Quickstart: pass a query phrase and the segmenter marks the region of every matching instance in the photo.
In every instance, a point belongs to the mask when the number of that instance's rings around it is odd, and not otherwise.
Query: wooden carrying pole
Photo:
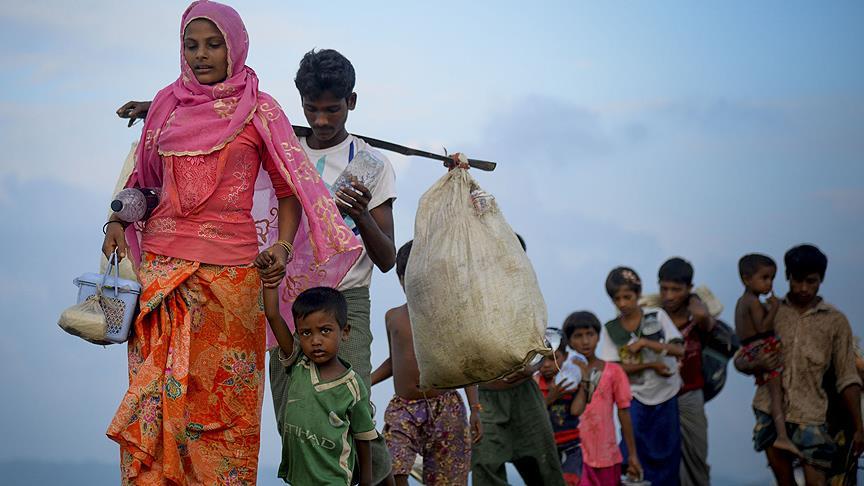
[[[446,156],[424,151],[369,137],[355,134],[358,137],[364,140],[371,146],[408,156],[418,156],[446,162],[452,162],[451,158]],[[468,163],[470,167],[485,171],[493,171],[496,167],[497,163],[493,162],[468,158]],[[309,137],[312,133],[311,128],[305,126],[293,125],[294,131],[298,137]]]

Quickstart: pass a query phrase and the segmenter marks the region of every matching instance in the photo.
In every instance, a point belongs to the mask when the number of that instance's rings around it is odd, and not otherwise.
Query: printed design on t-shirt
[[[665,342],[665,333],[656,312],[649,312],[644,314],[639,326],[636,331],[630,333],[630,339],[626,342],[622,343],[618,348],[621,364],[635,364],[650,363],[658,360],[660,355],[645,347],[637,353],[630,352],[629,345],[640,339],[644,339],[661,342]],[[640,385],[645,383],[646,379],[646,374],[653,371],[647,370],[641,372],[630,376],[631,385]]]
[[[326,154],[317,161],[316,165],[316,169],[319,175],[323,177],[323,175],[326,163]],[[343,215],[346,226],[354,232],[356,225],[352,218],[348,215]],[[331,185],[325,181],[324,182],[326,187],[331,194],[335,196],[335,193]]]
[[[333,411],[330,411],[328,417],[330,424],[334,427],[341,427],[344,425],[344,421]]]
[[[285,434],[296,438],[298,442],[322,448],[326,450],[335,450],[337,445],[334,441],[325,437],[319,433],[317,434],[310,429],[305,429],[301,426],[289,423],[286,423],[285,428]]]

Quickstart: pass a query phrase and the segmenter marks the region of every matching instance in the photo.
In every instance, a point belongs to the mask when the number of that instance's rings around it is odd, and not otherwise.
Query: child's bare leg
[[[779,376],[770,379],[767,383],[771,403],[770,406],[771,414],[777,433],[777,437],[772,445],[773,447],[793,454],[801,458],[801,453],[789,438],[785,426],[785,418],[783,410],[783,394],[781,381]]]

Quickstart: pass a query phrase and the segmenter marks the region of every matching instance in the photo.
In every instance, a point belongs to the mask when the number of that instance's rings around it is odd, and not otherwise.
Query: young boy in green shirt
[[[278,473],[279,477],[294,485],[317,484],[340,484],[351,485],[354,472],[358,472],[361,485],[371,485],[372,468],[369,443],[378,437],[372,419],[368,390],[360,377],[338,355],[340,343],[347,340],[350,330],[347,320],[347,302],[340,292],[331,288],[319,287],[306,290],[298,296],[292,307],[292,313],[296,327],[296,339],[290,332],[280,313],[277,290],[264,287],[263,292],[265,314],[279,344],[278,358],[287,377],[288,387],[286,403],[279,417],[278,424],[283,443],[282,458]]]

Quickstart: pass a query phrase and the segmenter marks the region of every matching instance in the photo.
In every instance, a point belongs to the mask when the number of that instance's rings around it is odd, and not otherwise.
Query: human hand
[[[530,366],[525,366],[525,367],[506,376],[501,379],[504,383],[511,384],[524,380],[524,379],[532,377],[537,368],[534,369]]]
[[[479,417],[479,413],[472,410],[469,420],[470,431],[470,435],[472,444],[476,444],[480,442],[483,436],[483,429],[482,422]]]
[[[335,195],[335,202],[341,213],[348,215],[356,222],[364,216],[368,214],[368,205],[371,200],[371,192],[361,183],[352,177],[350,185],[340,188]]]
[[[554,381],[550,385],[549,389],[549,393],[552,402],[556,401],[557,399],[566,394],[573,393],[578,390],[579,383],[574,383],[573,381],[565,379],[560,384]]]
[[[859,427],[854,433],[852,437],[851,444],[851,452],[854,456],[856,458],[860,457],[864,451],[864,431]]]
[[[628,351],[633,354],[639,353],[643,348],[648,348],[650,343],[647,339],[643,338],[639,338],[639,339],[632,343],[628,345]]]
[[[782,354],[779,352],[775,352],[773,353],[762,353],[757,360],[757,365],[760,370],[764,372],[780,368],[783,363],[782,358]]]
[[[766,300],[766,302],[771,310],[779,308],[780,302],[780,301],[772,291]]]
[[[463,154],[458,152],[448,156],[449,160],[448,160],[443,163],[444,167],[448,168],[448,171],[451,171],[457,167],[465,169],[469,169],[468,161],[467,157]]]
[[[707,307],[703,301],[696,295],[692,294],[689,299],[688,307],[688,311],[694,321],[702,321],[709,318],[710,314]]]
[[[636,454],[630,454],[628,457],[628,463],[626,472],[627,476],[634,480],[643,480],[643,470],[641,465]]]
[[[259,270],[260,277],[265,288],[276,288],[285,276],[285,267],[288,261],[288,251],[281,245],[277,244],[261,252],[255,259],[254,264]]]
[[[106,225],[106,233],[103,240],[102,251],[105,256],[110,259],[112,253],[116,250],[117,252],[117,264],[121,259],[126,257],[128,246],[125,236],[125,230],[123,224],[119,221],[113,221]]]
[[[675,372],[668,367],[663,361],[652,363],[652,367],[657,374],[663,377],[669,377],[673,376]]]
[[[145,118],[151,105],[150,101],[141,102],[139,101],[129,101],[119,108],[116,113],[120,117],[129,119],[128,127],[131,127],[138,118],[143,119]]]
[[[576,358],[572,358],[572,362],[576,364],[580,369],[582,376],[582,380],[587,379],[590,374],[591,370],[588,364],[580,359]]]

